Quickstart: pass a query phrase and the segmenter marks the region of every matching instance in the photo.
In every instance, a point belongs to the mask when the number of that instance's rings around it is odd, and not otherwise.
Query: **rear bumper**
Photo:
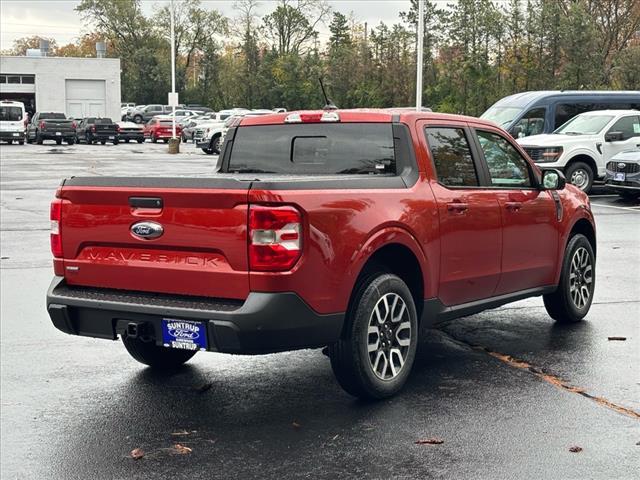
[[[120,132],[118,135],[121,140],[144,140],[144,135],[142,131],[138,132]]]
[[[157,345],[162,345],[161,322],[163,318],[181,319],[206,322],[209,350],[228,353],[255,354],[319,347],[335,342],[340,337],[344,318],[343,313],[323,315],[316,313],[298,296],[292,292],[272,293],[251,292],[245,301],[211,299],[198,297],[191,297],[68,286],[62,277],[54,277],[47,293],[47,310],[55,327],[68,334],[109,339],[113,339],[124,333],[130,323],[144,326],[144,331],[155,340]]]
[[[68,131],[64,130],[46,131],[40,130],[39,135],[43,140],[50,139],[66,139],[75,138],[76,135],[74,130]],[[60,135],[56,134],[60,132]]]
[[[23,130],[22,132],[16,131],[0,131],[0,140],[4,141],[9,140],[24,141],[25,137],[25,134]]]

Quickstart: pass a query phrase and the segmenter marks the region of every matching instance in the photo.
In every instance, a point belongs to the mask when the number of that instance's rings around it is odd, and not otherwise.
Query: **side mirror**
[[[554,169],[548,169],[542,171],[542,182],[541,186],[542,190],[561,190],[565,188],[566,183],[566,179],[564,175],[561,171]]]
[[[604,138],[606,142],[612,142],[621,141],[625,138],[623,132],[619,131],[612,131],[607,133],[606,133]]]

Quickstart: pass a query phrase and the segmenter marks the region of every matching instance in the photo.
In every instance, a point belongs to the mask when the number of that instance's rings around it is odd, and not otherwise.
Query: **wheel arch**
[[[589,154],[585,153],[575,153],[567,163],[564,169],[565,173],[569,169],[571,165],[577,162],[582,162],[588,165],[592,170],[595,179],[597,179],[599,175],[598,171],[598,167],[596,162],[594,158]]]
[[[565,244],[565,248],[568,243],[573,236],[577,234],[581,234],[585,236],[588,240],[593,250],[595,256],[596,252],[597,246],[595,229],[590,221],[583,217],[577,220],[573,225],[566,240]]]
[[[420,320],[424,306],[426,275],[427,267],[426,257],[413,238],[405,232],[411,241],[403,236],[396,235],[394,239],[385,243],[379,243],[374,240],[369,243],[369,248],[363,249],[369,253],[359,264],[358,273],[352,284],[347,309],[347,315],[352,311],[359,284],[366,277],[377,271],[381,271],[394,274],[401,278],[407,285],[412,295],[416,309],[418,321]],[[380,234],[376,238],[381,239]]]

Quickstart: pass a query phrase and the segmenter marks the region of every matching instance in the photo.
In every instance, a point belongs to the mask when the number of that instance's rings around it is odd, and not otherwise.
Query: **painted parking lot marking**
[[[592,202],[591,201],[591,205],[594,206],[612,208],[636,212],[640,212],[640,206],[623,207],[621,206],[608,205]]]

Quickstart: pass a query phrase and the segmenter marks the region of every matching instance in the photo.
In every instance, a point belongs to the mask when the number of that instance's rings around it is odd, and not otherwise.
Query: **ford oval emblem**
[[[154,239],[159,237],[163,234],[164,230],[161,224],[149,221],[144,221],[133,224],[130,229],[132,235],[137,238],[145,240],[149,240]]]
[[[617,165],[618,169],[622,169],[621,170],[625,169],[626,165],[625,163],[618,163]]]

